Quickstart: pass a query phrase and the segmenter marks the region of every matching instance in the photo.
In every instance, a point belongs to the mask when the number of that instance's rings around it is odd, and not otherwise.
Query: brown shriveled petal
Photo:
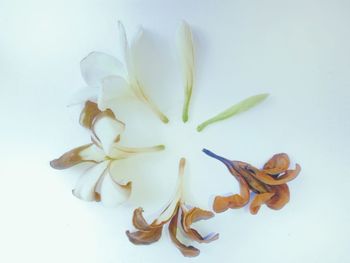
[[[284,205],[288,203],[289,201],[290,196],[289,189],[287,184],[281,184],[283,185],[273,186],[272,185],[272,190],[274,194],[274,196],[266,202],[266,205],[270,208],[276,210],[278,210],[284,207]]]
[[[261,193],[268,192],[269,190],[267,186],[265,184],[258,180],[252,175],[253,171],[259,172],[259,169],[256,168],[247,163],[237,161],[233,161],[232,163],[234,168],[233,171],[243,177],[249,186],[250,189],[257,193]]]
[[[267,174],[263,171],[256,170],[252,170],[252,172],[251,174],[257,179],[265,184],[270,185],[279,185],[284,184],[296,178],[299,173],[300,173],[301,169],[300,165],[298,164],[296,164],[296,168],[293,170],[288,170],[282,175],[277,178],[276,179],[271,176]]]
[[[240,194],[237,194],[225,197],[226,196],[216,196],[213,205],[213,209],[216,213],[220,213],[225,211],[229,208],[240,208],[247,204],[248,203],[250,198],[249,187],[246,181],[241,177],[235,177],[239,180],[240,188]]]
[[[76,148],[72,150],[67,152],[57,159],[50,161],[50,165],[52,168],[60,170],[69,168],[80,163],[85,162],[91,162],[98,163],[98,161],[93,159],[84,159],[81,155],[82,152],[93,146],[93,144],[88,144]]]
[[[182,227],[187,237],[191,239],[200,243],[208,243],[217,239],[218,239],[219,235],[220,234],[210,234],[204,237],[200,235],[198,231],[192,228],[191,227],[192,224],[198,221],[202,220],[206,220],[211,218],[215,215],[212,212],[200,209],[195,207],[187,211],[182,210],[181,221]]]
[[[142,208],[138,208],[134,210],[133,217],[133,224],[135,228],[139,230],[134,232],[126,231],[126,234],[131,242],[134,244],[139,245],[144,245],[151,244],[159,240],[161,236],[162,232],[162,229],[164,224],[155,224],[154,222],[150,225],[147,223],[142,214],[143,210]]]
[[[139,230],[148,230],[150,229],[150,225],[147,223],[142,214],[143,213],[143,209],[140,207],[136,209],[135,208],[132,221],[135,228]]]
[[[126,231],[126,235],[128,236],[130,242],[131,242],[136,245],[146,245],[151,244],[158,241],[160,239],[162,232],[163,225],[158,226],[160,227],[152,227],[150,230],[146,231],[139,230],[134,232]]]
[[[290,164],[290,161],[288,155],[284,153],[279,153],[281,154],[276,154],[265,164],[263,168],[265,172],[271,175],[276,175],[286,171],[288,168]]]
[[[200,254],[200,250],[192,246],[187,246],[180,242],[177,238],[177,228],[178,230],[177,223],[178,225],[179,208],[176,213],[172,218],[170,222],[168,227],[171,240],[184,256],[189,257],[194,257],[199,255]]]
[[[262,204],[266,203],[269,200],[276,194],[274,193],[263,193],[261,194],[257,194],[254,198],[251,204],[250,205],[250,210],[251,214],[257,214]]]
[[[101,112],[98,108],[97,104],[93,102],[89,101],[87,101],[86,100],[85,105],[80,115],[79,121],[82,126],[88,129],[90,129],[92,128],[92,124],[96,116]]]

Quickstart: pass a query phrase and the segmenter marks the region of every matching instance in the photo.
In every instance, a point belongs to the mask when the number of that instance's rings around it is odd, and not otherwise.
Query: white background
[[[1,167],[0,262],[121,262],[285,262],[350,262],[350,205],[348,192],[350,181],[349,167],[350,147],[350,2],[346,0],[195,1],[69,0],[0,0],[0,92],[1,132],[0,147]],[[71,190],[85,166],[65,171],[55,171],[49,167],[49,161],[72,148],[88,142],[88,133],[77,124],[80,107],[66,107],[72,94],[84,85],[79,68],[79,61],[91,51],[97,50],[117,55],[117,20],[123,21],[130,36],[141,23],[147,31],[145,45],[149,48],[143,60],[148,69],[145,80],[149,94],[170,117],[171,124],[163,125],[142,105],[132,101],[120,106],[120,117],[128,124],[123,143],[132,146],[144,146],[161,143],[168,145],[165,152],[130,159],[121,163],[119,171],[128,174],[136,183],[129,203],[117,209],[105,208],[98,204],[81,202],[71,195]],[[223,165],[199,152],[203,146],[229,158],[249,162],[259,167],[276,152],[287,152],[294,163],[299,162],[303,169],[299,177],[290,183],[291,201],[284,209],[275,212],[263,206],[258,215],[252,217],[247,209],[231,210],[197,226],[203,232],[218,231],[221,239],[208,245],[194,245],[201,249],[201,255],[194,259],[185,259],[172,244],[166,230],[160,241],[150,246],[135,246],[129,243],[124,232],[131,227],[131,214],[134,207],[143,206],[150,219],[170,198],[176,182],[178,158],[187,156],[186,185],[189,203],[209,210],[214,195],[238,191],[237,183]],[[175,29],[183,17],[193,26],[197,55],[197,78],[188,125],[179,122],[183,96],[174,42]],[[272,93],[267,101],[249,112],[211,127],[199,134],[194,130],[197,124],[226,107],[246,97],[261,92]]]

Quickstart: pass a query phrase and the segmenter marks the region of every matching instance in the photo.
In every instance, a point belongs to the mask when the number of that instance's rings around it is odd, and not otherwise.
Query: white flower
[[[125,124],[116,119],[112,111],[108,110],[102,112],[97,109],[97,105],[91,102],[87,102],[81,116],[81,123],[86,127],[91,128],[91,134],[92,143],[81,146],[70,151],[64,154],[60,157],[50,162],[51,166],[56,169],[66,169],[83,162],[90,162],[95,164],[82,175],[73,191],[74,196],[87,201],[101,201],[108,206],[115,206],[125,201],[129,196],[131,192],[131,182],[126,180],[122,174],[112,175],[111,166],[119,160],[127,158],[138,153],[159,151],[164,149],[164,145],[158,145],[153,147],[141,148],[133,148],[125,147],[120,145],[121,135],[124,132]]]
[[[77,92],[71,104],[82,103],[87,100],[96,101],[100,110],[105,110],[110,107],[111,103],[117,99],[124,96],[130,92],[143,102],[147,104],[151,109],[164,123],[168,123],[168,118],[164,115],[145,93],[143,89],[142,84],[136,73],[135,66],[135,53],[136,46],[142,37],[143,33],[143,29],[141,27],[130,45],[129,44],[123,24],[118,21],[120,51],[121,50],[122,56],[121,60],[107,54],[100,52],[92,52],[80,62],[81,73],[88,87],[87,87]]]
[[[177,37],[177,43],[179,51],[180,60],[182,65],[184,85],[184,93],[185,97],[182,116],[183,122],[188,122],[188,117],[189,107],[191,98],[194,81],[194,70],[195,66],[194,57],[194,47],[192,34],[190,26],[184,21],[183,21],[180,26],[178,30]]]

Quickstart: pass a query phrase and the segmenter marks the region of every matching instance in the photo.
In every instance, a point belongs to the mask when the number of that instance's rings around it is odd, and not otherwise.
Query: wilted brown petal
[[[236,172],[237,173],[246,181],[252,191],[253,190],[254,192],[261,193],[268,192],[268,187],[263,183],[255,178],[252,173],[256,173],[260,172],[260,170],[249,164],[243,162],[233,161],[233,165]]]
[[[267,201],[271,199],[272,196],[274,196],[274,193],[263,193],[261,194],[257,194],[254,198],[251,204],[250,205],[250,210],[251,214],[257,214],[262,204],[266,203]]]
[[[248,203],[250,198],[249,187],[247,183],[244,179],[240,177],[235,177],[239,180],[240,188],[240,194],[237,194],[225,197],[223,196],[216,196],[214,202],[213,206],[213,210],[217,213],[220,213],[225,211],[229,208],[240,208],[247,204]]]
[[[135,228],[139,230],[143,230],[146,231],[150,229],[150,225],[147,223],[142,214],[143,213],[143,209],[141,207],[134,210],[133,217],[132,221]]]
[[[86,100],[85,105],[80,115],[79,121],[82,126],[86,128],[91,129],[92,128],[92,124],[96,116],[101,112],[98,108],[97,104],[93,102],[89,101],[87,101]]]
[[[267,206],[272,209],[277,210],[278,210],[284,207],[284,205],[288,203],[289,201],[290,196],[289,189],[287,184],[283,184],[283,185],[272,186],[272,191],[274,192],[274,196],[269,200],[266,203]]]
[[[292,180],[297,177],[301,170],[301,168],[299,164],[296,164],[296,169],[294,170],[288,170],[281,176],[280,176],[277,178],[276,179],[271,176],[267,174],[263,171],[252,172],[252,175],[257,179],[265,184],[270,185],[279,185],[284,184]]]
[[[158,227],[153,227],[149,229],[151,230],[145,231],[140,230],[134,232],[126,231],[126,235],[128,236],[130,242],[131,242],[136,245],[146,245],[151,244],[158,241],[160,239],[162,232],[163,225],[162,225]]]
[[[192,246],[187,246],[180,242],[177,238],[177,231],[178,227],[177,227],[179,212],[179,210],[177,210],[176,214],[173,216],[168,226],[169,230],[170,237],[172,241],[175,245],[181,252],[184,256],[189,257],[194,257],[199,255],[200,253],[200,251],[196,248]]]
[[[145,245],[153,243],[159,240],[161,236],[162,232],[162,229],[164,224],[155,224],[155,222],[154,222],[150,225],[147,223],[142,214],[143,210],[142,208],[138,208],[134,210],[133,217],[133,224],[135,228],[139,230],[134,232],[126,231],[126,233],[128,237],[131,242],[137,245]]]
[[[88,144],[76,148],[72,150],[67,152],[57,159],[50,161],[50,165],[52,168],[61,170],[62,169],[66,169],[83,162],[92,162],[97,163],[103,161],[103,156],[97,151],[96,150],[94,144]]]
[[[208,243],[217,239],[218,239],[219,235],[220,234],[210,234],[204,237],[200,235],[198,231],[192,228],[191,227],[192,223],[194,223],[200,220],[204,220],[212,218],[215,215],[212,212],[200,209],[195,207],[187,211],[182,210],[181,221],[182,227],[184,231],[188,238],[189,238],[200,243]]]
[[[279,153],[281,154],[276,154],[265,164],[263,168],[265,173],[272,175],[276,175],[286,171],[288,168],[290,164],[290,161],[288,155],[284,153]]]

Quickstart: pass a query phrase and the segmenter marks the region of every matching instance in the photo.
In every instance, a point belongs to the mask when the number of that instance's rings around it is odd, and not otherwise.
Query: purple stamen
[[[210,151],[211,150],[203,149],[202,151],[209,156],[218,160],[222,162],[228,167],[232,167],[232,165],[233,165],[231,161]]]

